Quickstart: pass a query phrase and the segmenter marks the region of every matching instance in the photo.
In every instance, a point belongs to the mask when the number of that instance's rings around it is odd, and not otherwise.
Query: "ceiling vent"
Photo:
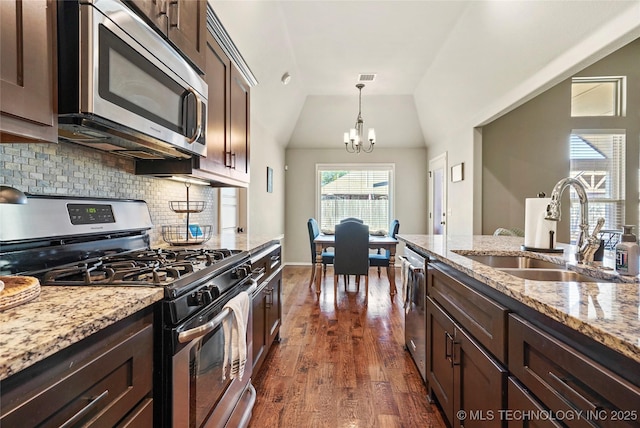
[[[359,74],[358,78],[358,82],[370,82],[374,81],[377,75],[372,73],[367,73],[369,74]]]

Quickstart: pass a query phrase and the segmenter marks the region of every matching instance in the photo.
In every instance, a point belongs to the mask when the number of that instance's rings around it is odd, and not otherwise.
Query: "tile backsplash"
[[[57,144],[50,143],[16,144],[0,144],[0,184],[8,185],[32,194],[114,198],[142,199],[147,202],[154,225],[151,235],[152,244],[162,243],[161,225],[185,223],[186,219],[184,214],[174,213],[169,207],[169,201],[187,200],[185,183],[134,174],[134,160],[70,143],[61,142]],[[190,200],[206,201],[207,207],[202,213],[192,214],[189,222],[213,225],[213,231],[217,232],[218,214],[218,189],[205,186],[191,185],[189,192]]]

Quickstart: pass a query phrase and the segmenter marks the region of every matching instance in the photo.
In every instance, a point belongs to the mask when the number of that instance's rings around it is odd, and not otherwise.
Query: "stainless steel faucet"
[[[580,226],[580,232],[576,244],[576,251],[575,255],[578,263],[591,264],[596,250],[598,249],[600,241],[597,235],[604,224],[604,218],[599,218],[593,233],[589,236],[588,213],[588,201],[586,189],[582,183],[574,178],[568,177],[561,180],[554,186],[551,196],[551,201],[547,207],[546,220],[560,221],[561,215],[561,204],[560,202],[563,191],[569,186],[573,186],[579,198],[581,214]]]

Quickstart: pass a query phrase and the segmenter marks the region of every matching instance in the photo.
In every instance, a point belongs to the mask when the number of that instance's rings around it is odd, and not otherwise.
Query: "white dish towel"
[[[223,329],[225,341],[223,373],[223,379],[226,379],[227,366],[229,362],[231,365],[229,376],[230,380],[236,378],[242,379],[247,358],[247,342],[246,338],[250,301],[248,293],[243,291],[236,296],[227,303],[223,308],[230,308],[232,313],[223,320]]]

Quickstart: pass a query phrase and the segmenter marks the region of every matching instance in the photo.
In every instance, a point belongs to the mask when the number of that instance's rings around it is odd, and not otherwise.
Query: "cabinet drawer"
[[[455,319],[457,323],[466,329],[471,335],[500,361],[506,364],[506,328],[508,309],[498,304],[439,270],[434,265],[435,269],[430,269],[430,277],[428,283],[428,295]]]
[[[279,243],[269,246],[255,254],[252,254],[251,260],[252,270],[254,273],[254,277],[259,285],[269,278],[274,272],[276,272],[281,265],[281,247]]]
[[[555,412],[582,412],[582,417],[571,421],[565,418],[563,422],[569,426],[600,426],[605,427],[638,426],[640,418],[640,388],[631,384],[574,349],[556,339],[516,315],[512,314],[509,318],[509,369],[536,398],[546,407]]]
[[[153,325],[148,326],[126,335],[113,346],[93,345],[94,352],[88,357],[78,360],[72,355],[49,369],[45,367],[41,370],[42,374],[34,379],[30,379],[23,384],[30,390],[18,388],[3,395],[2,426],[19,426],[59,427],[72,420],[69,426],[115,426],[152,391],[153,349]],[[48,380],[48,371],[62,373],[59,378]],[[37,381],[40,377],[46,380],[42,382]],[[61,372],[65,365],[68,370]]]
[[[525,428],[558,428],[563,427],[559,423],[548,418],[548,410],[541,406],[515,378],[509,376],[508,383],[508,413],[505,413],[503,419],[506,419],[509,428],[521,427]]]

